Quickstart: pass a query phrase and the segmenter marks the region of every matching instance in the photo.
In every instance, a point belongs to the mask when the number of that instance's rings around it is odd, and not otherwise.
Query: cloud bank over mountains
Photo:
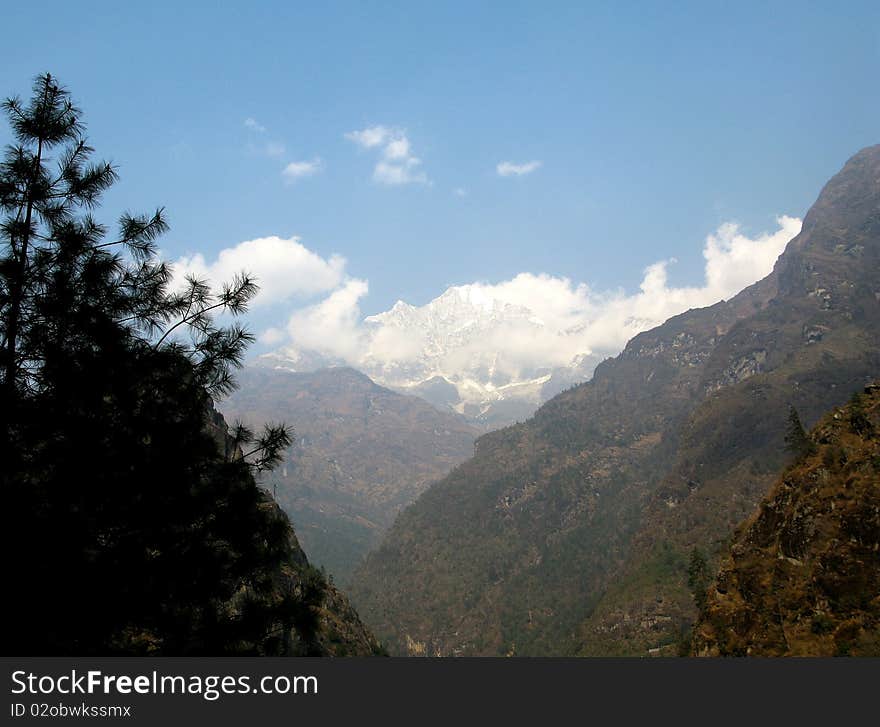
[[[521,313],[515,324],[506,322],[493,337],[472,343],[472,348],[501,353],[515,371],[518,362],[525,368],[534,364],[536,355],[549,363],[564,363],[581,352],[608,355],[618,352],[632,336],[690,308],[705,306],[728,298],[769,273],[786,243],[800,231],[801,220],[783,215],[777,219],[778,229],[752,238],[745,236],[736,224],[727,222],[706,238],[702,253],[705,260],[703,284],[695,287],[670,287],[666,271],[671,260],[658,261],[646,268],[638,292],[628,293],[620,290],[596,291],[586,284],[544,274],[522,273],[498,284],[476,283],[456,288],[478,308],[515,309]],[[385,313],[365,321],[361,314],[360,301],[368,292],[367,280],[348,278],[322,301],[293,312],[285,329],[291,345],[313,349],[356,365],[365,357],[389,362],[412,355],[423,344],[409,335],[397,335],[398,328]],[[467,350],[466,355],[478,354],[478,350]]]
[[[775,230],[751,238],[734,223],[724,223],[703,244],[704,274],[700,285],[679,287],[669,284],[667,269],[675,260],[661,260],[645,268],[638,291],[598,290],[569,278],[524,272],[499,283],[476,282],[452,287],[425,305],[416,306],[400,301],[383,313],[365,317],[360,306],[369,289],[368,281],[348,275],[345,258],[335,254],[326,259],[308,249],[296,238],[267,237],[248,241],[224,250],[211,262],[199,254],[177,260],[175,277],[190,273],[221,282],[243,268],[256,276],[262,289],[252,304],[279,313],[279,325],[265,329],[260,336],[262,344],[279,348],[272,358],[293,368],[317,362],[344,363],[359,368],[382,384],[403,388],[417,387],[438,376],[455,385],[463,402],[527,395],[535,406],[542,400],[541,388],[557,371],[567,369],[576,380],[588,376],[597,362],[620,351],[631,337],[689,309],[725,300],[769,273],[788,241],[801,230],[800,219],[780,215]],[[302,303],[290,311],[290,303],[298,298]]]

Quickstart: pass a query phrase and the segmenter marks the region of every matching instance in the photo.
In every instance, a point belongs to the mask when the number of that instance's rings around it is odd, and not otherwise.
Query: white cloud
[[[359,301],[368,291],[368,282],[357,279],[348,279],[337,289],[321,302],[293,313],[288,322],[287,331],[291,341],[297,346],[303,349],[317,351],[325,355],[349,361],[357,360],[363,348],[364,334],[361,327],[361,319]]]
[[[449,289],[441,298],[417,309],[401,303],[389,312],[363,320],[359,300],[368,292],[366,281],[345,279],[324,301],[293,314],[288,325],[289,340],[299,349],[314,349],[346,361],[391,384],[428,351],[442,349],[444,353],[431,364],[447,375],[479,367],[515,377],[541,367],[566,365],[578,355],[614,356],[633,336],[691,308],[702,307],[733,296],[743,288],[768,274],[789,240],[800,231],[801,220],[784,216],[777,218],[778,230],[751,238],[743,234],[735,223],[722,224],[703,244],[704,276],[700,285],[677,287],[668,284],[667,267],[673,260],[657,261],[644,269],[638,292],[592,290],[587,284],[544,274],[522,273],[498,284],[474,283]],[[462,305],[485,324],[467,320],[440,346],[433,346],[432,318],[445,296],[456,296],[454,307],[443,306],[447,310],[460,310]]]
[[[374,126],[359,131],[345,132],[344,137],[349,140],[354,142],[363,148],[368,149],[381,145],[392,135],[393,131],[387,127],[383,126]]]
[[[380,159],[376,163],[373,173],[373,180],[378,183],[391,186],[415,183],[430,183],[427,175],[421,168],[421,160],[412,153],[411,144],[405,131],[396,127],[375,126],[356,131],[345,133],[344,137],[364,149],[382,147]]]
[[[413,183],[428,183],[427,175],[417,167],[422,163],[418,158],[410,157],[399,163],[394,163],[383,160],[379,161],[374,168],[373,179],[377,182],[387,185],[401,185]]]
[[[249,129],[258,133],[265,133],[267,128],[260,124],[252,117],[247,117],[244,122],[244,126]]]
[[[391,160],[404,160],[411,157],[409,140],[404,136],[392,140],[388,143],[383,152],[386,159]]]
[[[467,190],[463,188],[459,187],[452,190],[454,195],[459,197],[463,197],[467,196]]]
[[[733,223],[722,224],[715,234],[708,236],[703,252],[706,263],[706,274],[707,286],[713,290],[733,291],[742,289],[768,272],[789,239],[800,231],[801,223],[799,219],[785,216],[776,219],[781,228],[773,233],[764,233],[753,240],[741,234],[737,225]]]
[[[521,176],[529,174],[536,170],[542,165],[542,161],[538,160],[534,160],[524,163],[518,164],[508,161],[504,161],[499,163],[496,168],[497,174],[502,177],[515,176]]]
[[[301,178],[314,175],[323,169],[323,161],[319,158],[315,158],[309,161],[300,161],[288,163],[281,173],[288,182],[293,182]]]
[[[280,328],[270,327],[262,332],[258,337],[259,342],[265,345],[272,346],[277,345],[286,339],[286,332]]]
[[[200,278],[206,278],[215,285],[231,280],[235,274],[244,271],[256,277],[260,290],[252,303],[252,307],[266,306],[300,296],[311,296],[327,293],[336,289],[344,281],[346,260],[335,254],[326,259],[302,245],[298,237],[284,238],[272,236],[245,241],[233,247],[221,250],[215,259],[209,261],[201,254],[181,257],[173,263],[173,288],[182,285],[184,275],[190,274]]]

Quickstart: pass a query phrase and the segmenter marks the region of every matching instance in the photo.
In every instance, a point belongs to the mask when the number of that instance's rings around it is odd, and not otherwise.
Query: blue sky
[[[0,93],[27,95],[33,75],[49,70],[70,88],[83,110],[97,154],[118,164],[122,180],[105,198],[105,214],[165,205],[173,228],[161,246],[170,258],[201,252],[209,261],[219,251],[262,236],[299,237],[301,244],[326,260],[334,253],[345,257],[345,275],[369,281],[369,292],[359,300],[363,315],[385,310],[399,298],[422,305],[453,283],[499,282],[524,272],[563,276],[600,290],[637,289],[647,265],[675,257],[667,275],[678,285],[697,284],[703,277],[702,243],[722,223],[735,220],[748,235],[774,230],[776,215],[802,216],[828,178],[860,147],[880,142],[880,5],[876,3],[641,3],[278,3],[200,4],[66,2],[6,5]],[[385,185],[373,175],[389,140],[405,139],[417,182]],[[313,299],[304,297],[254,314],[256,328],[282,324],[286,311]],[[364,149],[345,134],[379,126],[391,130],[383,145]],[[292,182],[281,173],[288,164],[317,162],[318,171]],[[541,161],[530,174],[499,176],[499,163],[524,164]]]

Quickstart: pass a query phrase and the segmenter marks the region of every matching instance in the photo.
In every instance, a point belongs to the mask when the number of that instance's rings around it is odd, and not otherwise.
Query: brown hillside
[[[695,630],[694,649],[697,655],[806,656],[857,655],[880,656],[880,386],[868,387],[865,395],[824,417],[810,435],[817,451],[787,470],[753,516],[739,528],[708,595],[708,601]]]

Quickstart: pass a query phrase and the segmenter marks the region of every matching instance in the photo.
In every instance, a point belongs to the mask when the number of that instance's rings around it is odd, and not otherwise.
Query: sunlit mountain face
[[[508,302],[492,294],[484,285],[453,286],[424,306],[416,307],[399,300],[390,310],[364,319],[365,351],[355,365],[378,383],[403,392],[415,394],[442,409],[450,409],[485,427],[500,426],[529,417],[542,402],[570,385],[588,378],[601,358],[578,340],[584,332],[576,325],[564,330],[541,318],[533,308]],[[261,365],[305,371],[344,362],[315,352],[288,347],[261,357]]]

